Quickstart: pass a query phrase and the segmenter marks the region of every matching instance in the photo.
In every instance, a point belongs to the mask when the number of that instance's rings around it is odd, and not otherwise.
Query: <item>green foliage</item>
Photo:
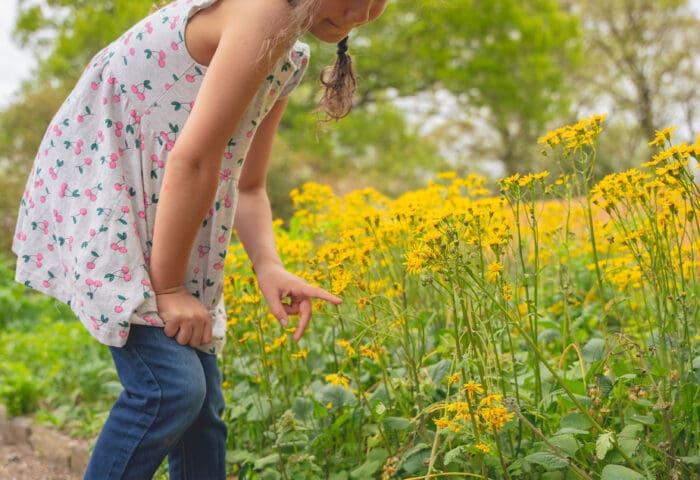
[[[315,309],[311,331],[296,345],[266,312],[241,247],[231,246],[228,278],[229,342],[222,362],[229,407],[226,416],[231,430],[229,464],[241,478],[404,478],[469,475],[480,478],[540,479],[649,478],[693,478],[697,475],[699,339],[698,332],[698,209],[700,194],[682,160],[699,154],[698,145],[663,146],[652,164],[592,183],[596,140],[603,118],[595,116],[546,135],[544,141],[575,172],[548,183],[549,172],[508,177],[499,182],[500,195],[491,194],[477,177],[460,178],[446,171],[426,187],[391,200],[372,191],[358,190],[341,197],[322,185],[308,185],[292,194],[297,210],[286,230],[279,230],[277,240],[287,267],[345,298],[342,306]]]
[[[487,124],[497,139],[497,145],[490,153],[503,161],[507,172],[523,171],[533,164],[534,156],[528,157],[525,153],[550,122],[567,111],[570,99],[566,92],[566,71],[580,61],[580,40],[577,18],[562,11],[559,2],[550,0],[502,1],[462,0],[458,1],[426,0],[421,2],[398,0],[390,3],[384,18],[358,31],[357,40],[353,46],[359,68],[365,78],[364,94],[370,98],[383,89],[394,88],[403,96],[426,90],[445,89],[453,93],[460,106]]]
[[[72,318],[73,314],[67,306],[53,299],[28,288],[14,281],[14,264],[0,255],[0,285],[4,285],[0,290],[0,332],[10,330],[25,331],[33,329],[37,323],[54,318]]]
[[[11,415],[34,414],[38,419],[57,427],[69,429],[80,435],[94,435],[104,422],[108,408],[121,390],[108,350],[93,340],[80,323],[76,321],[68,308],[47,297],[29,291],[22,286],[11,281],[10,263],[4,260],[0,266],[4,286],[0,293],[0,310],[3,314],[0,337],[0,402],[6,405]]]
[[[43,386],[40,380],[34,376],[30,370],[25,364],[3,360],[0,363],[0,402],[6,406],[7,412],[10,416],[24,415],[34,412],[38,406],[42,388]]]
[[[20,11],[16,24],[15,32],[21,44],[34,50],[40,64],[37,70],[39,82],[58,81],[65,87],[71,87],[83,70],[89,59],[102,48],[122,34],[124,30],[148,13],[152,3],[132,0],[47,0],[41,4],[20,4]]]

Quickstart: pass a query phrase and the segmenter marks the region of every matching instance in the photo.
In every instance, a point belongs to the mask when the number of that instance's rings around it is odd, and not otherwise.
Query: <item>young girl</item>
[[[324,105],[329,116],[336,119],[348,113],[354,81],[344,39],[353,28],[378,18],[387,0],[177,0],[144,19],[93,58],[72,93],[55,116],[41,144],[21,205],[13,248],[18,257],[17,280],[68,303],[95,338],[109,346],[124,390],[114,405],[95,446],[85,479],[149,479],[167,455],[171,479],[225,479],[225,424],[221,419],[223,398],[216,354],[223,346],[226,320],[222,299],[224,261],[233,223],[253,264],[262,293],[275,317],[286,327],[289,315],[300,315],[294,338],[299,340],[310,319],[312,297],[338,304],[342,300],[284,270],[275,248],[265,184],[272,141],[286,103],[286,97],[299,81],[308,63],[308,46],[295,40],[307,31],[324,42],[339,42],[337,65],[324,74]]]

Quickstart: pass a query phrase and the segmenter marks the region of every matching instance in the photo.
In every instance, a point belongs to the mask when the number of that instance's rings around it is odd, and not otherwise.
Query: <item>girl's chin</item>
[[[313,26],[309,29],[309,33],[319,40],[326,43],[337,43],[347,36],[349,32],[342,30],[334,25],[329,23],[322,23],[322,24]]]

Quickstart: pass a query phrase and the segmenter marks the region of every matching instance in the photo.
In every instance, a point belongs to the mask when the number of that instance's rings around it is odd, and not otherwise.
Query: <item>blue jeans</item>
[[[122,349],[109,347],[124,390],[116,401],[95,445],[84,479],[89,480],[150,480],[167,455],[171,480],[192,479],[225,480],[226,425],[221,418],[224,402],[221,386],[221,376],[215,355],[209,355],[178,343],[164,334],[162,328],[132,325],[127,343]]]

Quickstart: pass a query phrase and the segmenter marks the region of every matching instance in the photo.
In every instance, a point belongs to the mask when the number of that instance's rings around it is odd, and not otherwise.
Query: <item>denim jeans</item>
[[[186,346],[181,346],[173,339],[165,335],[162,328],[132,325],[127,344],[121,348],[109,347],[119,376],[124,389],[114,404],[96,443],[84,477],[85,480],[150,480],[167,455],[171,480],[225,480],[226,425],[220,418],[225,405],[221,387],[221,376],[215,355],[210,355]]]

